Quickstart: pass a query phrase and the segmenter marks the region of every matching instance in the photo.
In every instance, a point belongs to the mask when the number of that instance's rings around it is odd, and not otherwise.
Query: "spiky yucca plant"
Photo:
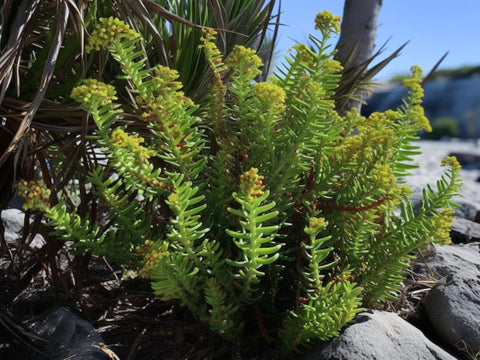
[[[372,114],[368,119],[353,111],[342,117],[335,111],[332,96],[338,84],[341,67],[328,50],[327,41],[338,29],[339,18],[323,11],[317,18],[316,26],[323,38],[310,37],[315,49],[298,44],[270,82],[254,82],[262,63],[253,50],[238,45],[225,60],[215,44],[215,30],[204,30],[202,47],[213,74],[205,104],[200,110],[182,91],[177,72],[164,66],[147,67],[142,48],[143,39],[124,23],[115,19],[101,19],[90,39],[91,48],[105,49],[118,64],[135,102],[129,115],[119,106],[114,86],[90,79],[74,89],[71,95],[93,119],[97,128],[89,141],[99,145],[107,160],[89,174],[89,186],[97,204],[105,210],[103,219],[81,216],[56,193],[61,202],[54,204],[39,184],[20,183],[19,190],[27,196],[26,207],[42,210],[57,236],[74,242],[74,251],[96,253],[124,263],[141,259],[140,274],[150,278],[156,294],[165,300],[176,299],[229,341],[249,332],[258,332],[267,340],[277,340],[284,356],[316,339],[327,339],[336,335],[363,308],[393,297],[400,289],[405,269],[414,249],[432,242],[448,242],[452,200],[460,185],[459,166],[453,157],[442,162],[446,169],[435,190],[431,187],[425,188],[422,206],[414,212],[408,198],[412,191],[403,183],[413,168],[412,157],[420,152],[412,142],[421,128],[430,129],[422,107],[421,71],[415,67],[412,77],[405,82],[409,95],[400,109]],[[141,136],[123,121],[124,117],[138,117],[148,127],[148,136]]]
[[[202,94],[203,84],[208,78],[206,65],[199,55],[200,30],[205,27],[218,28],[222,33],[220,44],[225,56],[237,43],[261,49],[274,16],[275,1],[232,0],[210,1],[186,1],[148,0],[134,1],[120,0],[115,2],[100,0],[59,1],[53,2],[21,0],[23,1],[5,1],[0,10],[0,110],[9,118],[1,120],[0,136],[4,129],[16,135],[0,149],[0,167],[14,150],[29,129],[48,130],[53,133],[79,133],[83,126],[81,116],[70,107],[64,105],[67,100],[65,96],[82,77],[92,76],[100,71],[105,81],[117,81],[115,69],[111,69],[110,64],[102,61],[102,57],[87,57],[85,50],[85,37],[93,28],[97,17],[115,16],[124,20],[147,40],[143,45],[146,57],[153,63],[157,63],[177,69],[188,86],[188,95],[197,98]],[[271,54],[265,54],[265,58],[270,62]]]

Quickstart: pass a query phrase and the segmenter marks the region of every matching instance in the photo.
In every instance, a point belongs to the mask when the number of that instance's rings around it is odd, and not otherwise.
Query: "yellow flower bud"
[[[247,48],[240,45],[236,45],[230,54],[225,61],[225,65],[231,70],[238,73],[242,74],[247,75],[252,79],[262,73],[259,69],[263,64],[260,58],[253,49]]]
[[[241,194],[246,196],[247,198],[252,199],[258,198],[264,194],[264,188],[263,181],[264,177],[258,174],[258,168],[252,168],[247,171],[240,176],[240,184]]]
[[[341,18],[332,14],[332,13],[327,10],[318,13],[315,20],[315,29],[320,30],[324,36],[328,36],[331,34],[338,34],[340,31],[340,24]]]
[[[137,38],[140,36],[137,32],[133,31],[126,23],[121,20],[117,18],[109,17],[111,18],[100,18],[99,23],[95,25],[95,28],[92,33],[85,48],[88,53],[94,50],[106,49],[114,40],[122,37]]]
[[[106,84],[95,79],[85,79],[82,84],[74,88],[73,89],[70,96],[72,99],[84,105],[88,108],[91,108],[99,106],[108,104],[117,99],[116,95],[116,91],[114,87],[110,85]]]
[[[260,103],[260,105],[265,111],[272,110],[276,112],[283,112],[285,109],[285,105],[286,95],[283,89],[280,87],[271,83],[264,82],[260,82],[253,85],[254,94]]]

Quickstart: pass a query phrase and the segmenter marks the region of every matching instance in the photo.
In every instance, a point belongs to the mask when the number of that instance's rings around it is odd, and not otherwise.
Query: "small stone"
[[[24,223],[24,213],[17,209],[6,209],[1,212],[1,219],[3,223],[5,230],[5,239],[7,242],[14,242],[21,238],[22,230]]]
[[[7,243],[15,243],[22,238],[22,233],[24,224],[25,214],[23,211],[16,209],[12,208],[1,211],[0,219],[3,223],[5,230],[4,235]],[[29,246],[32,248],[41,248],[45,243],[43,236],[37,233],[31,242],[30,242]]]

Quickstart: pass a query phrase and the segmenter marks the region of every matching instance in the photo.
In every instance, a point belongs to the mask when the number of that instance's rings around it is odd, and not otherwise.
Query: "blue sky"
[[[465,65],[480,65],[480,0],[383,0],[377,32],[376,50],[388,41],[384,53],[385,57],[409,40],[409,43],[402,53],[377,76],[377,80],[383,80],[397,74],[408,73],[411,66],[415,64],[420,65],[426,72],[430,70],[446,51],[450,52],[440,67],[444,69],[454,68]],[[306,42],[309,33],[315,34],[313,22],[316,13],[326,9],[337,15],[343,15],[344,0],[281,0],[282,8],[281,23],[286,25],[281,26],[277,48],[278,57],[283,57],[289,47],[298,42]]]

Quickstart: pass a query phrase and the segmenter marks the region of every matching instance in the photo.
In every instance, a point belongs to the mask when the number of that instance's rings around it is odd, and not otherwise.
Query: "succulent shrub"
[[[406,268],[416,249],[431,242],[448,243],[453,201],[461,183],[458,162],[450,157],[443,161],[445,172],[436,185],[425,188],[421,206],[414,211],[408,197],[412,190],[405,184],[420,148],[413,143],[421,129],[431,129],[422,107],[421,69],[414,67],[412,77],[405,80],[408,94],[401,108],[364,117],[354,110],[342,117],[335,110],[332,96],[339,82],[341,65],[333,60],[327,44],[329,37],[338,31],[339,18],[323,11],[315,21],[322,38],[310,37],[313,47],[297,44],[269,82],[255,82],[262,63],[253,50],[237,45],[225,60],[215,44],[215,30],[204,29],[202,48],[213,75],[207,91],[208,98],[201,107],[185,96],[176,71],[164,66],[147,67],[141,48],[142,38],[120,20],[102,19],[89,40],[92,51],[105,51],[118,63],[132,99],[132,105],[124,110],[116,101],[116,88],[94,79],[88,79],[74,89],[71,95],[95,122],[96,131],[89,141],[100,146],[106,160],[89,174],[89,190],[97,207],[104,209],[102,219],[82,217],[58,195],[50,200],[39,184],[21,183],[18,190],[27,196],[26,208],[41,209],[58,238],[73,241],[73,251],[99,254],[128,266],[138,266],[140,275],[150,278],[155,293],[164,300],[176,299],[227,340],[233,340],[248,332],[257,332],[268,341],[277,341],[285,355],[308,344],[313,339],[327,339],[335,336],[363,308],[393,298],[400,289]],[[139,118],[149,127],[146,135],[140,136],[126,119]]]

